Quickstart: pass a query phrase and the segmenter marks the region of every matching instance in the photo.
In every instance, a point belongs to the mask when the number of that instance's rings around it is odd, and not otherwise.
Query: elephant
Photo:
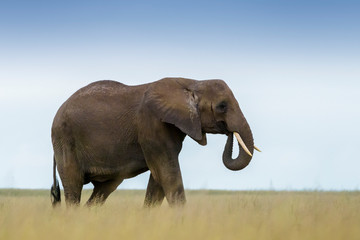
[[[133,86],[129,86],[116,81],[106,80],[94,82],[78,90],[60,106],[54,118],[51,130],[51,136],[54,154],[53,161],[53,184],[51,188],[51,200],[54,207],[61,202],[59,183],[56,176],[56,168],[62,182],[67,207],[79,205],[83,186],[91,182],[94,186],[93,192],[85,205],[103,204],[107,198],[119,185],[124,179],[131,178],[150,169],[150,175],[145,195],[144,206],[149,207],[159,206],[165,197],[170,207],[185,205],[186,199],[178,158],[186,134],[200,145],[207,145],[206,133],[228,135],[222,157],[223,163],[230,170],[240,170],[247,166],[252,158],[255,147],[252,132],[231,90],[223,80],[196,80],[185,78],[164,78],[155,82]],[[233,133],[239,141],[239,153],[238,158],[232,159]]]

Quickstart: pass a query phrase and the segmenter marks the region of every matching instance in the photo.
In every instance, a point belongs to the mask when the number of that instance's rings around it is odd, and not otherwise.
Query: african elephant
[[[207,145],[206,133],[224,134],[228,136],[223,155],[223,163],[229,170],[241,170],[249,164],[255,147],[251,130],[232,92],[225,82],[221,80],[206,80],[200,81],[183,78],[165,78],[151,83],[135,86],[128,86],[118,82],[106,80],[92,83],[75,92],[59,109],[53,121],[51,134],[54,153],[53,166],[54,183],[51,189],[52,203],[55,207],[60,201],[60,195],[59,184],[56,178],[56,166],[63,185],[67,205],[79,205],[83,185],[91,182],[94,186],[92,194],[86,204],[104,203],[106,199],[124,179],[133,177],[148,170],[151,172],[146,192],[144,206],[153,206],[160,205],[165,196],[170,206],[181,205],[186,201],[178,157],[186,134],[200,144]],[[232,159],[233,132],[237,138],[242,149],[236,159]]]

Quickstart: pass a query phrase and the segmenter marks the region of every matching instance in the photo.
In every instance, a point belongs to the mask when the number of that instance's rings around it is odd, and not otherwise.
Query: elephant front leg
[[[150,174],[149,181],[147,187],[145,199],[144,203],[144,207],[151,207],[160,206],[165,196],[164,191],[162,187],[159,183],[155,181],[152,175],[153,174]]]
[[[177,206],[181,206],[185,205],[186,201],[185,193],[181,175],[180,170],[176,173],[170,173],[170,175],[166,176],[162,182],[162,185],[164,189],[166,198],[168,202],[171,207]]]
[[[153,175],[154,181],[159,182],[163,190],[165,196],[168,202],[171,207],[184,205],[186,203],[186,199],[180,169],[177,161],[176,161],[169,165],[165,164],[161,164],[159,168],[155,171],[156,175]]]
[[[161,203],[159,201],[165,196],[170,206],[180,206],[185,204],[186,200],[185,195],[180,168],[177,157],[168,158],[170,154],[166,153],[160,154],[154,154],[150,151],[146,151],[146,156],[145,158],[148,166],[151,172],[145,200],[145,205],[157,204]]]

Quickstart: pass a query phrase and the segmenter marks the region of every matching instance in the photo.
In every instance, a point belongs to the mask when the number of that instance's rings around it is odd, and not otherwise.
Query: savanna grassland
[[[165,200],[161,208],[151,209],[142,208],[145,191],[118,190],[111,195],[104,206],[89,209],[85,207],[67,209],[63,200],[60,208],[52,209],[48,190],[14,190],[0,189],[0,239],[170,239],[297,239],[301,240],[308,239],[360,239],[360,192],[291,192],[241,191],[237,192],[217,191],[187,191],[187,205],[183,208],[169,208]],[[90,191],[83,191],[82,205],[89,196]]]

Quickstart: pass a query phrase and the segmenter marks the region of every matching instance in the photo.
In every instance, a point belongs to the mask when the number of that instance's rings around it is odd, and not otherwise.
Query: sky
[[[164,77],[186,77],[196,79],[223,79],[232,90],[253,131],[255,143],[263,152],[255,154],[249,166],[241,171],[235,172],[226,169],[221,158],[227,136],[208,134],[208,146],[201,146],[187,137],[180,155],[180,163],[185,189],[265,190],[360,190],[359,124],[360,118],[360,3],[356,1],[229,1],[110,1],[0,1],[0,188],[50,188],[52,181],[52,159],[53,155],[50,134],[52,121],[60,105],[76,90],[94,81],[110,78],[129,85],[135,85],[155,81]],[[145,173],[121,183],[120,189],[146,189],[149,173]]]

